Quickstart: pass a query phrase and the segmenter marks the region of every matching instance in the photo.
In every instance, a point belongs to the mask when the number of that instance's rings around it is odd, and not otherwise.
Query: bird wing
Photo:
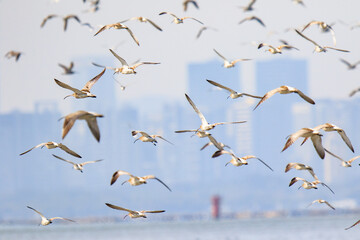
[[[109,69],[115,70],[117,68],[109,67],[102,65],[92,62],[93,65],[99,67]]]
[[[26,207],[34,211],[40,215],[41,217],[46,219],[46,217],[40,212],[33,208],[29,206]]]
[[[161,136],[159,135],[154,135],[150,137],[156,138],[157,137],[173,145],[175,145]]]
[[[345,160],[338,156],[326,149],[324,149],[326,153],[327,153],[336,158],[343,162],[347,162]]]
[[[349,68],[352,66],[349,62],[341,58],[340,57],[340,61],[347,65]]]
[[[235,93],[237,92],[232,89],[222,85],[218,83],[211,80],[206,79],[208,80],[207,81],[211,84],[215,86],[226,90],[230,92],[231,93]]]
[[[255,16],[253,16],[251,20],[255,20],[264,27],[266,27],[263,21],[259,18]]]
[[[257,159],[258,160],[266,166],[272,171],[274,170],[262,160],[259,158],[255,157],[251,156],[253,157],[249,157],[252,158]]]
[[[335,33],[331,27],[329,25],[329,29],[331,33],[333,41],[334,46],[336,46],[336,40]]]
[[[244,123],[248,121],[238,121],[236,122],[224,122],[214,123],[213,125],[217,126],[218,125],[231,124],[235,124]]]
[[[69,221],[74,222],[76,221],[67,218],[59,217],[54,217],[49,219],[51,221],[52,221],[56,219],[59,219]]]
[[[360,223],[360,220],[358,220],[358,221],[354,223],[354,224],[349,227],[345,228],[345,230],[347,230],[355,226]]]
[[[328,46],[323,47],[326,48],[332,49],[337,51],[346,52],[351,52],[348,50],[340,49]]]
[[[57,17],[57,15],[52,14],[50,15],[49,15],[43,19],[42,24],[41,22],[41,27],[44,27],[45,23],[50,19],[54,17]]]
[[[285,173],[289,171],[297,165],[302,165],[304,164],[294,163],[288,163],[285,168]]]
[[[274,89],[268,92],[263,96],[259,102],[255,107],[254,110],[262,103],[269,98],[275,94],[281,91],[281,87]]]
[[[74,165],[77,164],[73,162],[62,158],[54,154],[52,154],[53,156],[63,161],[70,163],[70,164]]]
[[[233,64],[234,64],[241,61],[248,61],[253,59],[237,59],[230,62]]]
[[[321,45],[319,45],[314,41],[304,35],[299,31],[296,29],[294,30],[301,36],[307,40],[313,43],[314,45],[319,46]]]
[[[338,132],[343,140],[346,144],[351,150],[353,153],[354,151],[354,149],[349,138],[347,136],[344,130],[340,130],[342,131],[338,131]]]
[[[160,31],[162,31],[162,30],[159,26],[149,19],[146,19],[151,25]]]
[[[335,194],[331,188],[326,184],[321,182],[321,185],[326,187],[334,194]]]
[[[94,163],[101,161],[103,161],[103,159],[98,159],[100,160],[96,160],[84,162],[79,165],[83,166],[87,164]]]
[[[296,89],[296,93],[298,93],[298,95],[306,101],[310,103],[311,104],[315,104],[315,103],[311,98],[307,96],[302,92],[300,90]]]
[[[59,148],[71,155],[79,158],[82,158],[80,155],[70,149],[66,146],[60,143],[58,145]]]
[[[334,210],[336,209],[328,202],[326,201],[323,202],[328,205],[328,206]]]
[[[158,62],[140,62],[135,64],[131,67],[134,69],[141,65],[146,64],[161,64]]]
[[[158,181],[162,184],[170,191],[172,190],[162,181],[156,177],[152,175],[146,175],[148,176],[143,176],[144,179],[154,179]]]
[[[172,13],[168,12],[163,12],[159,13],[159,15],[168,14],[174,17],[175,18],[179,18],[177,16]]]
[[[57,64],[66,71],[70,70],[69,69],[68,67],[60,63]]]
[[[212,144],[219,150],[223,150],[223,148],[217,140],[210,134],[207,136]],[[201,150],[206,147],[205,145]]]
[[[65,88],[72,91],[76,93],[80,93],[82,92],[78,89],[74,88],[69,85],[62,82],[56,79],[54,79],[57,85],[58,85],[63,88]]]
[[[324,159],[325,155],[324,146],[323,148],[321,137],[320,135],[312,135],[311,138],[314,147],[321,159]]]
[[[200,150],[202,150],[209,146],[213,144],[212,142],[209,142],[205,144]]]
[[[121,62],[122,66],[129,66],[127,62],[112,50],[110,49],[109,49],[112,54]]]
[[[201,35],[203,31],[207,29],[207,27],[203,26],[205,27],[200,28],[200,29],[197,34],[196,38],[198,39]]]
[[[115,172],[114,173],[112,176],[110,185],[113,185],[119,177],[119,176],[124,175],[130,175],[128,176],[132,177],[134,176],[129,173],[125,171],[119,170]]]
[[[187,94],[185,94],[186,97],[188,101],[193,108],[200,118],[201,119],[202,125],[207,125],[208,123],[205,117],[204,116],[199,110]]]
[[[98,126],[96,117],[92,118],[89,118],[85,119],[93,135],[99,143],[100,139],[100,131]]]
[[[20,156],[25,154],[36,148],[41,147],[47,144],[45,143],[41,143],[28,150],[20,154]]]
[[[138,40],[130,29],[127,27],[126,29],[129,33],[138,46],[140,45]]]
[[[179,133],[190,132],[196,132],[199,130],[178,130],[176,131],[175,132],[175,133]]]
[[[300,137],[304,134],[310,132],[314,131],[313,130],[308,128],[303,128],[298,131],[290,135],[284,147],[281,152],[285,151],[288,147],[289,147]]]
[[[106,25],[100,28],[94,35],[95,36],[107,29],[111,28],[111,26],[112,28],[114,24],[109,24],[111,25]]]
[[[243,95],[250,97],[261,99],[263,97],[259,96],[253,95],[246,93],[240,93]]]
[[[350,164],[355,160],[359,158],[360,158],[360,155],[352,158],[348,161]]]
[[[81,110],[76,112],[68,114],[65,118],[63,125],[62,132],[62,138],[63,140],[68,133],[74,124],[77,119],[81,116],[82,116],[87,113],[86,112]]]
[[[92,79],[86,83],[82,90],[82,91],[86,91],[90,92],[90,90],[92,87],[100,78],[100,77],[105,73],[106,69],[105,67],[104,70]]]
[[[130,213],[137,213],[135,211],[128,209],[118,206],[107,203],[104,203],[109,207],[117,210],[121,210],[126,211]]]
[[[213,49],[216,54],[221,57],[224,61],[228,61],[226,58],[217,51],[214,49]]]
[[[349,97],[351,97],[357,93],[359,90],[360,92],[360,88],[358,88],[350,92]]]
[[[144,210],[140,212],[147,213],[161,213],[166,211],[164,210]]]
[[[304,27],[301,31],[302,32],[307,28],[312,25],[314,24],[318,24],[321,22],[317,21],[314,20],[310,22],[306,25]]]
[[[298,181],[307,181],[304,179],[299,177],[295,177],[292,179],[291,180],[289,184],[289,188],[291,186]]]

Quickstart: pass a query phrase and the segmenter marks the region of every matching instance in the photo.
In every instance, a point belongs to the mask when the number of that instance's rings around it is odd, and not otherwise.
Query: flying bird
[[[229,124],[245,123],[247,121],[231,122],[224,122],[209,124],[202,113],[201,113],[193,102],[187,94],[185,94],[186,97],[188,101],[198,115],[201,120],[201,125],[199,128],[200,130],[207,131],[212,129],[218,125]]]
[[[107,67],[94,63],[92,64],[99,67],[103,67],[114,70],[115,71],[114,74],[116,73],[129,74],[134,74],[138,73],[134,70],[138,67],[144,64],[161,64],[158,62],[139,62],[133,65],[134,66],[129,66],[129,65],[126,61],[113,51],[114,50],[109,49],[112,54],[119,60],[122,65],[120,68],[117,68]]]
[[[72,113],[69,114],[59,119],[65,118],[62,131],[62,138],[63,140],[74,124],[76,120],[85,120],[87,123],[93,135],[98,142],[100,141],[100,131],[97,122],[97,117],[103,117],[103,115],[101,114],[79,110],[79,111]]]
[[[360,222],[360,220],[358,220],[358,221],[354,223],[354,224],[349,227],[345,228],[345,230],[347,230],[359,224]]]
[[[191,19],[196,21],[200,23],[200,24],[204,24],[202,22],[192,17],[186,17],[180,18],[173,14],[174,13],[166,12],[162,12],[158,14],[161,15],[167,14],[172,16],[173,18],[173,22],[176,24],[184,23],[182,22],[186,19]]]
[[[258,22],[258,23],[264,27],[266,27],[264,23],[261,19],[256,16],[248,16],[250,17],[246,17],[239,22],[238,24],[241,24],[246,21],[250,21],[254,20]]]
[[[68,95],[64,97],[64,99],[68,97],[72,96],[78,99],[85,98],[89,97],[96,98],[96,95],[92,94],[90,91],[92,87],[100,78],[105,72],[106,68],[104,68],[104,70],[99,74],[85,84],[85,86],[80,90],[72,87],[56,79],[54,79],[55,81],[60,87],[68,89],[74,92],[73,94]]]
[[[231,94],[227,97],[229,98],[229,97],[233,99],[235,99],[241,97],[246,96],[254,98],[262,98],[261,96],[257,96],[245,93],[239,93],[230,88],[224,86],[218,83],[211,80],[209,80],[207,79],[208,82],[213,85],[220,88],[227,90]]]
[[[74,74],[75,72],[73,70],[74,64],[71,60],[71,62],[69,66],[65,66],[65,65],[59,63],[58,65],[64,70],[64,73],[62,74],[67,75]]]
[[[334,30],[333,30],[331,25],[326,23],[322,21],[318,21],[315,20],[311,21],[307,24],[304,27],[301,31],[302,32],[307,28],[313,25],[318,25],[322,32],[330,32],[332,35],[334,46],[336,46],[336,41],[335,34]]]
[[[222,149],[223,151],[225,147],[226,147],[230,149],[230,147],[222,143],[217,141],[211,134],[208,134],[207,137],[208,137],[210,141],[203,146],[200,150],[202,150],[211,145],[214,145],[217,149],[221,151]]]
[[[358,61],[352,64],[349,62],[345,60],[340,58],[341,63],[342,61],[346,66],[347,64],[348,70],[351,70],[356,68],[356,67],[360,62],[360,61]]]
[[[79,164],[62,158],[56,155],[52,154],[54,157],[71,164],[73,165],[73,169],[78,170],[82,173],[83,173],[83,166],[87,164],[94,163],[101,161],[102,161],[102,159],[98,160],[84,162]]]
[[[350,51],[346,50],[335,48],[328,46],[321,46],[314,41],[307,37],[299,31],[296,29],[294,30],[301,36],[315,45],[315,47],[314,51],[317,52],[326,52],[328,48],[329,49],[335,50],[337,51],[348,52]]]
[[[41,222],[40,224],[44,226],[51,224],[53,220],[58,219],[66,220],[68,221],[74,222],[76,222],[70,219],[59,217],[47,218],[40,212],[33,208],[29,206],[26,206],[30,209],[34,211],[40,215],[41,217]]]
[[[137,20],[144,23],[148,22],[154,27],[160,31],[162,31],[162,30],[159,26],[149,19],[144,17],[140,17],[142,16],[138,17],[133,17],[129,19],[119,22],[122,23],[133,20]]]
[[[183,3],[183,10],[186,11],[187,11],[188,6],[190,3],[194,5],[193,6],[197,9],[199,9],[199,7],[196,1],[194,0],[184,0]]]
[[[22,54],[22,52],[12,50],[8,52],[5,54],[5,57],[9,59],[13,57],[15,58],[15,62],[16,60],[17,62]]]
[[[161,136],[159,135],[150,135],[145,132],[141,131],[133,130],[132,132],[132,136],[135,137],[137,137],[138,134],[142,135],[134,141],[134,143],[139,140],[143,142],[150,142],[154,144],[155,147],[157,142],[156,138],[159,138],[173,145],[173,143],[172,143]]]
[[[130,178],[122,183],[122,185],[126,183],[127,181],[132,186],[137,186],[142,184],[146,184],[148,179],[154,179],[158,181],[162,184],[170,191],[172,190],[163,182],[159,179],[153,175],[148,175],[141,177],[135,176],[125,171],[119,170],[112,175],[110,186],[111,185],[113,185],[121,175],[128,175]]]
[[[334,194],[333,190],[328,186],[324,183],[320,182],[322,181],[317,180],[310,182],[302,178],[298,177],[294,177],[290,182],[289,187],[291,186],[298,181],[303,181],[302,185],[298,188],[299,190],[302,186],[305,189],[317,189],[317,185],[320,184],[326,187]]]
[[[224,63],[223,67],[224,66],[226,68],[230,68],[234,67],[237,62],[242,61],[247,61],[252,59],[238,59],[231,61],[229,61],[222,55],[217,51],[214,49],[213,49],[216,54],[223,59]]]
[[[284,147],[281,152],[285,151],[288,147],[292,145],[299,137],[310,138],[313,143],[313,145],[314,147],[321,159],[324,159],[325,155],[325,152],[324,147],[323,147],[321,138],[322,136],[319,131],[320,130],[317,130],[309,128],[303,128],[298,131],[294,133],[289,136],[287,141]]]
[[[61,143],[51,142],[47,142],[45,143],[41,143],[26,151],[20,154],[20,156],[25,154],[36,148],[41,148],[46,147],[48,149],[60,148],[62,150],[73,156],[80,158],[81,158],[81,156],[75,152],[70,149],[66,146]]]
[[[256,0],[250,0],[250,1],[247,6],[240,7],[242,8],[244,12],[249,11],[255,10],[253,8],[254,3],[255,5]]]
[[[331,152],[326,149],[325,150],[325,151],[334,157],[340,160],[341,161],[341,165],[344,167],[352,167],[352,165],[351,165],[353,161],[359,158],[360,158],[360,154],[359,156],[356,156],[347,161],[346,161],[340,157]]]
[[[264,46],[270,47],[265,51],[268,51],[273,54],[282,54],[282,50],[283,48],[286,49],[293,49],[300,50],[297,48],[287,44],[283,44],[277,47],[273,47],[273,46],[266,43],[261,43],[258,45],[258,49],[262,48]]]
[[[202,36],[203,31],[208,30],[206,29],[210,29],[216,31],[218,30],[212,27],[206,26],[202,26],[204,27],[201,27],[197,34],[196,39],[200,38],[201,34]]]
[[[309,166],[301,163],[297,163],[293,162],[292,163],[288,163],[285,168],[285,173],[291,170],[291,169],[302,170],[306,170],[313,176],[315,180],[318,180],[318,178],[315,174],[312,167]]]
[[[95,36],[107,29],[112,29],[110,28],[119,29],[126,29],[130,35],[139,47],[139,45],[140,45],[138,40],[133,33],[128,27],[123,24],[119,22],[118,23],[110,24],[106,25],[102,27],[96,32],[94,36]]]
[[[64,31],[68,30],[67,29],[68,21],[71,19],[73,19],[77,21],[77,22],[81,24],[81,22],[79,18],[78,17],[78,16],[71,14],[63,17],[64,25]]]
[[[166,211],[164,210],[149,210],[135,211],[124,208],[119,206],[113,205],[109,203],[104,203],[109,207],[118,210],[126,211],[129,213],[123,217],[126,218],[124,217],[128,216],[132,218],[138,218],[143,217],[141,218],[146,218],[148,217],[144,214],[147,213],[161,213]]]
[[[302,98],[306,101],[311,104],[315,104],[315,103],[311,98],[307,96],[298,89],[288,86],[279,86],[281,87],[272,90],[268,92],[263,96],[259,102],[255,107],[254,110],[262,103],[266,100],[271,97],[275,94],[277,93],[284,94],[296,93]]]
[[[51,15],[46,16],[43,20],[40,26],[40,27],[44,27],[47,21],[53,18],[58,17],[58,16],[54,14],[49,14]]]
[[[335,208],[331,205],[330,204],[330,203],[325,200],[319,199],[315,200],[313,202],[308,205],[308,207],[312,205],[313,204],[318,202],[319,203],[324,203],[330,207],[331,209],[335,210]]]

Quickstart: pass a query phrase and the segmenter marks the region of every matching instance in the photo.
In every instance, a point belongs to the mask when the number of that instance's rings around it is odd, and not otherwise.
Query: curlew
[[[179,24],[184,22],[185,19],[191,19],[196,21],[200,23],[200,24],[204,24],[202,22],[192,17],[186,17],[180,18],[173,14],[174,13],[166,12],[162,12],[158,14],[161,15],[167,14],[172,16],[173,17],[173,21],[175,24]]]
[[[317,130],[309,128],[303,128],[298,131],[294,133],[289,136],[287,141],[284,147],[281,152],[285,151],[288,147],[292,145],[299,137],[310,138],[316,151],[320,157],[321,158],[323,159],[325,157],[325,153],[324,146],[323,148],[321,137],[324,136],[320,134],[319,130]]]
[[[187,11],[188,6],[190,3],[197,9],[199,9],[199,7],[196,1],[194,0],[184,0],[182,4],[183,4],[183,10],[186,11]]]
[[[254,20],[258,22],[261,26],[266,27],[264,23],[261,19],[256,16],[248,16],[250,17],[246,17],[239,22],[238,24],[241,24],[245,22],[246,21],[250,21]]]
[[[289,184],[289,188],[291,186],[298,181],[303,181],[302,185],[300,185],[299,190],[302,186],[305,189],[317,189],[317,185],[320,184],[323,186],[327,187],[330,191],[334,194],[333,190],[327,185],[319,180],[317,180],[310,182],[302,178],[298,177],[294,177],[293,180],[292,178]]]
[[[195,111],[201,120],[201,126],[198,128],[201,130],[206,131],[210,130],[214,128],[218,125],[231,124],[245,123],[247,121],[229,122],[224,122],[209,124],[202,113],[201,113],[193,102],[187,94],[185,94],[186,97],[188,101]]]
[[[130,178],[122,183],[122,185],[126,183],[127,182],[132,186],[137,186],[143,184],[147,184],[147,180],[150,179],[154,179],[158,181],[162,184],[170,191],[172,190],[162,181],[153,175],[148,175],[140,177],[136,176],[133,175],[128,172],[120,170],[117,170],[112,176],[110,185],[113,185],[121,175],[128,175]]]
[[[30,209],[34,211],[40,215],[41,216],[41,220],[40,225],[46,226],[47,225],[51,224],[53,220],[58,219],[74,222],[76,222],[70,219],[59,217],[47,218],[40,212],[33,208],[29,206],[26,206]]]
[[[247,61],[252,59],[238,59],[231,61],[229,61],[222,55],[217,51],[214,49],[213,49],[216,54],[223,59],[224,63],[223,66],[226,68],[230,68],[234,67],[237,62],[242,61]]]
[[[279,86],[281,87],[271,90],[264,95],[259,102],[255,107],[254,110],[262,103],[266,100],[271,97],[275,94],[277,93],[284,94],[296,93],[302,98],[306,101],[311,104],[315,104],[315,103],[311,98],[307,96],[298,89],[288,86]]]
[[[346,50],[335,48],[328,46],[321,46],[314,41],[307,37],[299,31],[296,28],[295,30],[296,32],[305,39],[309,41],[315,45],[315,48],[313,52],[327,52],[327,49],[330,49],[343,52],[348,52],[350,51]]]
[[[120,68],[116,68],[103,66],[95,63],[92,64],[99,67],[104,67],[109,69],[114,70],[114,75],[115,73],[130,74],[134,74],[138,73],[134,70],[138,67],[144,64],[161,64],[158,62],[139,62],[131,66],[122,58],[112,50],[110,49],[109,49],[112,54],[119,60],[122,65]]]
[[[17,62],[22,54],[22,52],[12,50],[8,52],[5,54],[5,57],[9,59],[13,57],[15,58],[15,62],[16,60]]]
[[[103,115],[101,114],[80,110],[73,113],[71,113],[59,119],[60,120],[63,118],[65,118],[62,130],[62,138],[63,140],[74,124],[76,120],[84,120],[88,123],[87,124],[93,135],[98,142],[100,141],[100,131],[97,122],[97,117],[103,117]]]
[[[104,70],[92,79],[86,83],[84,87],[80,90],[72,87],[56,79],[54,79],[55,81],[60,87],[68,89],[74,92],[73,94],[68,95],[64,97],[64,99],[68,97],[72,96],[78,99],[85,98],[89,97],[96,98],[96,95],[92,94],[90,91],[92,87],[100,78],[105,72],[106,68],[104,68]]]
[[[334,45],[335,47],[336,45],[336,39],[334,30],[333,30],[331,25],[326,23],[322,21],[318,21],[315,20],[311,21],[307,24],[304,27],[301,31],[302,32],[309,27],[313,25],[318,25],[322,32],[327,33],[325,32],[329,32],[331,33]]]
[[[71,62],[69,66],[65,66],[65,65],[59,63],[58,65],[64,70],[64,73],[62,74],[67,75],[74,74],[75,72],[73,70],[74,64],[71,60]]]
[[[273,47],[272,45],[265,43],[261,43],[258,45],[258,49],[263,48],[261,47],[267,46],[268,48],[268,49],[264,51],[268,51],[273,54],[282,54],[282,50],[283,48],[286,49],[293,49],[300,50],[297,48],[287,44],[283,44],[277,47]]]
[[[220,88],[227,90],[231,94],[227,97],[229,98],[230,97],[231,99],[235,99],[241,97],[246,96],[254,98],[259,98],[259,99],[263,98],[261,96],[257,96],[245,93],[239,93],[228,87],[222,85],[218,83],[211,80],[209,80],[207,79],[208,82],[213,85]]]
[[[355,69],[358,64],[360,64],[360,61],[358,61],[354,63],[353,64],[345,60],[340,58],[341,63],[342,62],[347,66],[348,70],[352,70]]]
[[[81,158],[81,156],[75,152],[70,149],[66,146],[61,143],[52,142],[51,140],[51,142],[41,143],[26,151],[20,154],[20,156],[25,154],[36,148],[42,147],[40,148],[46,147],[48,149],[52,149],[57,148],[57,147],[71,155],[75,157]]]
[[[132,136],[136,138],[138,134],[142,135],[134,141],[134,143],[139,140],[143,142],[152,142],[155,147],[157,142],[156,138],[159,138],[173,145],[173,143],[172,143],[161,136],[159,135],[150,135],[145,132],[141,131],[133,130],[132,132]]]
[[[138,46],[140,45],[138,40],[130,29],[125,25],[119,22],[118,23],[110,24],[104,26],[99,29],[94,35],[95,36],[104,31],[105,30],[113,28],[116,29],[126,29],[135,42]]]
[[[52,154],[54,157],[71,164],[73,165],[73,169],[78,170],[82,173],[83,173],[83,166],[87,164],[94,163],[98,162],[103,160],[103,159],[91,161],[89,161],[81,163],[75,163],[71,161],[64,159],[56,155]]]
[[[147,210],[135,211],[124,208],[119,206],[113,205],[109,203],[104,203],[109,207],[118,210],[127,211],[128,213],[128,214],[124,216],[124,220],[126,216],[128,216],[132,218],[138,218],[143,217],[141,218],[146,218],[148,217],[144,214],[147,213],[161,213],[166,211],[164,210]]]
[[[307,207],[308,207],[315,203],[324,203],[330,207],[331,209],[335,210],[335,209],[330,203],[325,200],[321,199],[316,199],[318,200],[315,200],[308,205]]]

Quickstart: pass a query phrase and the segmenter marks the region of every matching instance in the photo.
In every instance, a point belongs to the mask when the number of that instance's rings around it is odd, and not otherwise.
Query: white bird
[[[208,82],[213,85],[220,88],[227,90],[231,94],[227,97],[229,98],[229,97],[233,99],[235,99],[241,97],[246,96],[254,98],[262,98],[261,96],[257,96],[245,93],[239,93],[228,87],[226,87],[218,83],[211,80],[209,80],[207,79]]]
[[[256,16],[248,16],[250,17],[246,17],[239,22],[238,24],[242,24],[243,22],[248,21],[254,20],[258,22],[258,23],[264,27],[266,27],[264,23],[261,19]]]
[[[109,207],[118,210],[126,211],[129,213],[123,217],[126,218],[124,217],[128,216],[132,218],[138,218],[143,217],[141,218],[146,218],[148,217],[144,214],[147,213],[161,213],[166,211],[164,210],[149,210],[135,211],[118,206],[107,203],[104,203]]]
[[[110,185],[113,185],[119,177],[119,176],[124,175],[128,175],[130,178],[122,183],[122,185],[126,183],[126,182],[130,182],[128,183],[133,186],[137,186],[143,184],[147,184],[147,180],[150,179],[154,179],[158,181],[162,184],[170,191],[172,190],[163,182],[159,179],[153,175],[148,175],[140,177],[136,176],[133,175],[128,172],[120,170],[117,170],[112,176]]]
[[[110,28],[119,29],[126,29],[135,42],[138,46],[140,45],[138,40],[130,29],[125,25],[119,22],[120,23],[109,24],[102,27],[96,32],[94,36],[95,36],[107,29],[112,29]]]
[[[336,46],[336,41],[335,34],[334,30],[333,30],[331,25],[324,22],[322,21],[318,21],[315,20],[311,21],[306,25],[304,27],[301,31],[302,32],[307,28],[313,25],[318,25],[322,32],[330,32],[332,35],[334,46]]]
[[[279,86],[281,87],[271,90],[264,95],[259,102],[255,107],[254,110],[262,103],[266,100],[272,96],[277,93],[284,94],[296,93],[303,99],[311,104],[315,104],[315,103],[311,98],[307,96],[298,89],[288,86]]]
[[[247,61],[252,59],[238,59],[231,61],[228,60],[222,55],[217,51],[214,49],[213,49],[215,53],[223,59],[224,63],[223,67],[224,66],[226,68],[230,68],[234,67],[237,62],[242,61]]]
[[[26,206],[30,209],[34,211],[40,215],[41,217],[41,222],[40,224],[44,226],[51,224],[53,220],[58,219],[66,220],[68,221],[74,222],[76,222],[70,219],[59,217],[47,218],[40,212],[33,208],[29,206]]]
[[[144,17],[140,17],[142,16],[138,17],[133,17],[129,19],[122,21],[119,23],[124,23],[124,22],[133,20],[137,20],[144,23],[148,22],[154,27],[160,31],[162,31],[162,30],[159,26],[149,19]]]
[[[335,208],[331,205],[330,204],[330,203],[325,200],[320,199],[316,199],[318,200],[315,200],[311,203],[308,205],[308,207],[312,205],[314,203],[318,203],[316,202],[320,203],[324,203],[330,207],[331,209],[335,210]]]
[[[196,21],[200,23],[200,24],[204,24],[202,22],[192,17],[186,17],[180,18],[175,15],[175,14],[168,12],[162,12],[158,14],[161,15],[167,14],[172,16],[173,17],[173,21],[175,24],[179,24],[184,22],[185,19],[191,19]]]
[[[96,98],[96,95],[92,94],[90,91],[92,87],[100,78],[105,72],[106,68],[104,68],[104,70],[92,79],[86,83],[84,87],[80,90],[76,88],[74,88],[56,79],[54,79],[57,84],[61,87],[65,88],[74,92],[73,94],[68,95],[64,97],[64,99],[68,97],[72,96],[78,99],[85,98],[89,97]]]
[[[73,165],[73,169],[78,170],[82,173],[83,173],[83,166],[87,164],[94,163],[101,161],[103,161],[103,159],[91,161],[89,161],[81,163],[75,163],[71,161],[64,159],[56,155],[52,154],[54,157],[71,164]]]
[[[313,176],[315,180],[318,180],[318,178],[315,174],[312,167],[309,166],[301,163],[297,163],[293,162],[292,163],[288,163],[285,168],[285,173],[291,170],[291,169],[302,170],[306,170]]]
[[[161,64],[158,62],[139,62],[133,65],[134,66],[129,66],[129,65],[126,61],[113,51],[114,50],[109,49],[112,54],[119,60],[122,66],[119,68],[108,67],[104,66],[94,63],[92,64],[99,67],[103,67],[114,70],[115,71],[114,74],[116,73],[129,74],[134,74],[138,73],[134,70],[138,67],[144,64]]]
[[[325,123],[315,127],[313,129],[317,131],[322,130],[326,131],[327,132],[336,131],[341,137],[346,144],[350,149],[353,153],[354,151],[354,149],[352,145],[350,140],[343,129],[333,124],[329,123]],[[305,138],[302,143],[301,145],[306,142],[307,138]]]
[[[41,143],[26,151],[20,154],[20,156],[25,154],[36,148],[40,148],[39,147],[43,148],[44,146],[48,149],[52,149],[57,148],[57,147],[71,155],[76,157],[81,158],[81,156],[73,151],[71,150],[66,146],[61,143],[52,142],[51,140],[51,142]]]
[[[344,167],[352,167],[352,165],[351,165],[353,161],[359,158],[360,158],[360,154],[359,156],[356,156],[347,161],[346,161],[340,157],[331,152],[326,149],[325,150],[325,151],[334,157],[340,160],[341,161],[341,165]]]
[[[299,190],[302,186],[305,189],[317,189],[317,185],[320,184],[326,187],[334,194],[333,190],[328,186],[324,183],[320,182],[322,181],[317,180],[310,182],[302,178],[298,177],[294,177],[290,182],[289,187],[291,186],[298,181],[303,181],[302,185],[298,188]]]
[[[283,48],[286,49],[293,49],[300,50],[297,48],[287,44],[283,44],[277,47],[273,47],[272,45],[265,43],[261,43],[258,45],[258,49],[263,48],[261,47],[266,46],[269,48],[265,51],[268,51],[273,54],[282,54],[282,50]]]
[[[134,141],[134,143],[139,140],[143,142],[150,142],[154,144],[156,146],[157,141],[156,138],[159,138],[173,145],[173,143],[172,143],[161,136],[159,135],[150,135],[145,132],[141,131],[133,130],[132,132],[132,136],[135,137],[137,137],[138,134],[141,134],[141,136]]]
[[[320,157],[321,158],[323,159],[325,156],[325,152],[324,147],[323,147],[321,138],[322,136],[319,131],[320,130],[317,130],[309,128],[303,128],[298,131],[294,133],[289,136],[287,141],[284,147],[281,152],[285,151],[288,147],[292,145],[299,137],[310,138],[313,143],[315,149]]]
[[[85,120],[87,123],[93,135],[98,142],[100,141],[100,131],[97,122],[97,117],[103,117],[103,115],[101,114],[79,110],[79,111],[72,113],[69,114],[59,119],[60,120],[63,118],[65,118],[62,131],[62,138],[63,140],[74,124],[76,120]]]
[[[245,123],[247,121],[231,122],[224,122],[209,124],[202,113],[201,113],[193,102],[187,94],[185,94],[186,97],[188,101],[198,115],[201,120],[201,124],[199,128],[200,130],[207,131],[212,129],[218,125],[229,124]]]
[[[315,47],[314,51],[317,52],[326,52],[328,48],[329,49],[335,50],[337,51],[348,52],[350,51],[346,50],[335,48],[328,46],[321,46],[314,41],[307,37],[299,31],[296,29],[294,30],[301,36],[315,45]]]
[[[347,64],[348,70],[350,70],[355,69],[358,64],[360,64],[360,61],[358,61],[352,64],[349,62],[345,60],[340,58],[340,61],[344,63],[346,66]]]

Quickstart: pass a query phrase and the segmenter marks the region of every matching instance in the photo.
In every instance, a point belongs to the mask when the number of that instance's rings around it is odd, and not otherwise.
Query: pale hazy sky
[[[119,100],[130,100],[140,97],[162,96],[177,101],[184,101],[187,77],[187,64],[217,59],[221,62],[212,49],[216,49],[231,60],[237,58],[252,58],[253,61],[241,63],[242,75],[252,81],[255,61],[273,58],[300,58],[309,60],[309,94],[313,99],[326,98],[335,98],[348,99],[349,92],[354,88],[360,86],[359,69],[348,71],[338,58],[343,58],[351,62],[360,60],[360,48],[358,44],[360,37],[360,28],[352,30],[340,21],[350,24],[354,24],[360,21],[358,14],[360,3],[352,0],[304,0],[306,7],[293,4],[291,0],[258,0],[254,6],[254,11],[244,13],[240,7],[247,4],[249,0],[198,0],[200,9],[189,6],[188,11],[184,13],[181,0],[174,1],[164,0],[135,0],[131,1],[113,0],[101,0],[99,12],[93,13],[84,13],[89,5],[79,0],[61,0],[57,3],[50,0],[27,1],[23,0],[1,0],[0,5],[0,53],[4,56],[10,49],[25,52],[17,63],[12,59],[0,58],[0,112],[7,112],[15,110],[30,111],[34,110],[34,103],[40,101],[60,101],[69,92],[54,84],[54,78],[67,82],[76,82],[75,87],[81,87],[90,79],[88,74],[80,69],[94,69],[90,75],[100,71],[90,63],[101,58],[104,64],[111,66],[120,66],[118,62],[107,49],[111,48],[130,63],[139,59],[146,61],[159,61],[160,65],[140,66],[136,76],[115,75],[116,79],[128,86],[125,91],[120,91],[120,86],[116,89]],[[313,53],[314,46],[293,31],[283,32],[288,28],[299,28],[312,20],[320,20],[330,23],[337,23],[333,26],[337,39],[337,48],[351,50],[350,54],[330,50],[326,53]],[[136,16],[143,16],[149,18],[162,27],[163,33],[149,25],[135,21],[125,23],[134,33],[140,41],[140,48],[136,45],[125,30],[108,29],[94,38],[88,27],[80,26],[76,21],[70,20],[66,33],[62,29],[63,23],[60,18],[48,20],[44,28],[40,28],[41,21],[49,14],[56,14],[60,15],[77,14],[82,22],[89,22],[94,26],[96,31],[103,25],[113,23]],[[287,51],[280,55],[273,55],[248,43],[252,41],[279,45],[279,39],[284,39],[301,51]],[[186,19],[184,24],[171,24],[172,18],[168,15],[157,15],[163,11],[168,11],[180,16],[192,16],[204,22],[206,26],[215,27],[218,31],[206,30],[198,40],[194,39],[201,26],[198,22]],[[332,39],[330,34],[321,33],[314,25],[303,33],[322,45],[332,46]],[[71,60],[75,60],[75,71],[79,71],[76,75],[70,76],[61,75],[62,71],[57,64],[61,63],[68,64]],[[237,24],[242,18],[255,14],[265,22],[266,29],[254,21]],[[113,80],[112,71],[107,71],[103,77],[108,80]]]

